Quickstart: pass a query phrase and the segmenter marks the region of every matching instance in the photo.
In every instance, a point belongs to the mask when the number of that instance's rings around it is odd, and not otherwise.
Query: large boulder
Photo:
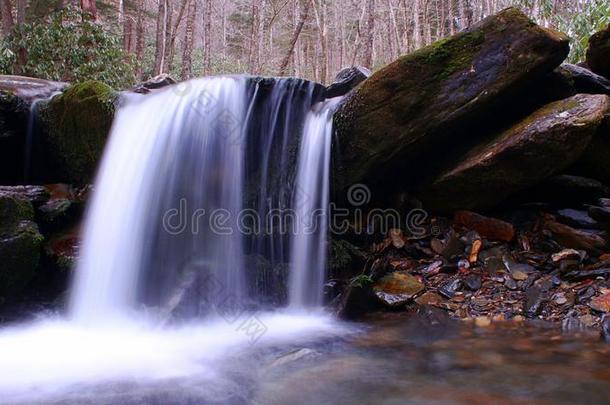
[[[589,47],[587,51],[587,63],[591,70],[600,75],[610,78],[610,24],[604,30],[600,31],[592,36],[589,41]]]
[[[465,31],[400,58],[371,76],[352,94],[335,116],[341,159],[336,178],[341,188],[359,182],[372,182],[377,178],[391,177],[405,186],[421,177],[421,165],[432,160],[445,150],[451,150],[451,143],[463,143],[471,137],[474,129],[479,128],[497,112],[513,104],[515,94],[551,72],[564,60],[569,51],[569,40],[565,35],[538,26],[516,8],[510,8],[486,19]],[[398,171],[400,176],[383,176]]]
[[[439,211],[450,211],[456,209],[465,209],[476,210],[492,208],[513,193],[529,187],[569,166],[579,158],[589,143],[593,135],[602,122],[609,107],[609,97],[604,95],[577,95],[570,98],[550,104],[470,151],[454,166],[440,175],[432,184],[423,188],[419,194],[427,209]]]
[[[610,111],[609,111],[604,122],[600,127],[582,156],[573,168],[574,172],[596,179],[610,186]]]
[[[69,86],[62,95],[54,98],[46,105],[41,108],[40,114],[48,133],[45,140],[49,163],[52,170],[52,182],[62,182],[81,185],[91,183],[98,163],[100,159],[112,124],[118,93],[108,86],[100,82],[90,81]]]
[[[34,209],[31,202],[22,194],[4,190],[0,190],[0,299],[14,296],[20,293],[33,278],[39,265],[40,253],[43,238],[34,222]]]
[[[540,94],[541,99],[546,103],[563,99],[579,94],[603,94],[610,95],[610,80],[593,72],[588,69],[574,64],[564,63],[551,73],[547,79],[543,81],[537,90]]]
[[[326,88],[326,98],[332,98],[342,96],[348,93],[365,80],[372,74],[370,70],[364,67],[358,66],[352,66],[341,70],[336,76],[334,82]]]

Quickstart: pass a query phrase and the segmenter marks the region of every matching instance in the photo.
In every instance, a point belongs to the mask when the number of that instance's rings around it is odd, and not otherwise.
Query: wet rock
[[[73,85],[67,88],[62,95],[54,98],[45,106],[41,106],[41,118],[49,132],[46,139],[48,157],[50,161],[50,165],[55,168],[55,173],[49,174],[54,182],[61,182],[80,185],[91,183],[106,142],[114,116],[115,105],[118,95],[114,90],[102,83],[91,81]]]
[[[178,82],[167,73],[163,73],[152,78],[135,86],[131,91],[142,94],[147,94],[154,90],[160,89],[167,86],[172,85]]]
[[[483,237],[493,240],[497,240],[509,242],[514,239],[515,233],[513,226],[509,223],[498,219],[488,217],[468,211],[457,211],[454,216],[454,220],[455,224],[475,231]]]
[[[80,244],[80,230],[78,226],[76,226],[65,231],[61,231],[51,235],[47,239],[44,243],[43,250],[46,256],[46,259],[53,264],[54,268],[62,272],[69,272],[75,268],[76,263],[78,256],[78,251]]]
[[[431,245],[432,249],[438,254],[446,258],[446,259],[450,259],[456,256],[461,255],[464,251],[465,246],[458,236],[455,232],[451,231],[444,240],[436,239],[436,238],[432,240]]]
[[[56,93],[61,91],[69,85],[63,82],[58,82],[35,78],[20,76],[0,75],[0,92],[9,93],[29,103],[36,99],[47,98]]]
[[[560,220],[566,224],[574,227],[586,229],[601,229],[604,227],[594,219],[590,217],[587,211],[580,210],[574,209],[562,209],[557,212],[557,215]]]
[[[0,196],[0,298],[18,295],[34,277],[39,264],[40,256],[40,249],[43,239],[36,224],[33,222],[34,208],[28,200],[19,195],[2,192]]]
[[[346,289],[340,298],[337,310],[337,314],[340,318],[349,320],[358,318],[366,313],[376,309],[380,306],[374,295],[370,286],[358,285],[350,285]]]
[[[441,286],[438,291],[441,295],[449,299],[453,298],[456,294],[462,287],[463,284],[461,279],[457,278],[454,278]]]
[[[610,342],[610,316],[604,316],[604,317],[601,324],[601,331],[602,337],[606,342]]]
[[[610,207],[604,207],[590,206],[588,212],[589,216],[598,221],[606,225],[610,225]]]
[[[565,249],[561,251],[552,255],[551,258],[554,263],[560,262],[564,260],[575,259],[582,261],[586,256],[586,252],[572,249]]]
[[[585,150],[594,133],[601,124],[610,105],[607,95],[578,95],[568,99],[553,103],[540,109],[525,119],[471,150],[457,163],[420,191],[419,195],[426,208],[443,212],[458,209],[491,209],[514,193],[525,189],[566,168],[576,161]]]
[[[607,158],[610,153],[610,111],[608,111],[606,120],[599,128],[581,157],[570,170],[575,173],[590,177],[598,180],[605,184],[610,184],[610,163]]]
[[[431,292],[425,292],[425,293],[415,299],[415,302],[420,305],[427,305],[438,306],[445,302],[445,299],[439,295],[435,293]]]
[[[451,142],[464,142],[472,133],[471,129],[480,126],[494,108],[500,109],[513,102],[512,95],[555,69],[569,52],[568,39],[564,35],[539,27],[514,7],[492,16],[456,35],[404,56],[375,73],[353,92],[335,115],[335,126],[341,147],[342,163],[337,169],[337,182],[340,189],[359,182],[378,181],[383,177],[379,174],[399,166],[401,175],[387,179],[391,182],[399,178],[402,186],[415,182],[421,178],[421,164],[434,160],[440,146],[449,148]]]
[[[610,196],[610,189],[598,180],[587,177],[571,175],[557,175],[546,179],[536,185],[533,188],[529,188],[523,192],[531,201],[536,201],[554,203],[561,202],[567,204],[594,204],[599,199],[606,196]]]
[[[334,81],[326,90],[326,97],[331,98],[345,95],[355,88],[372,74],[370,70],[364,67],[358,66],[354,66],[352,67],[344,68],[336,76]]]
[[[315,350],[307,348],[300,348],[287,353],[283,354],[274,360],[270,365],[270,367],[277,367],[296,362],[300,361],[307,360],[314,358],[321,354]]]
[[[479,275],[474,274],[470,274],[464,278],[464,283],[467,288],[472,291],[476,291],[480,289],[482,285],[481,278]]]
[[[398,271],[388,274],[373,285],[374,294],[381,303],[388,307],[399,307],[404,305],[413,300],[413,298],[425,288],[423,284],[415,277],[405,272]]]
[[[580,249],[595,253],[604,248],[606,244],[606,241],[598,235],[594,233],[575,229],[566,225],[551,220],[547,220],[544,225],[553,235],[554,239],[564,247],[580,250]]]
[[[534,286],[527,289],[526,292],[526,297],[525,310],[527,314],[531,319],[536,316],[540,313],[543,304],[546,300],[545,295],[540,288]]]
[[[572,64],[564,63],[553,72],[540,88],[541,92],[547,92],[541,97],[553,101],[558,100],[580,94],[603,94],[610,95],[610,80],[589,70],[587,68]]]
[[[610,78],[610,25],[604,29],[600,31],[592,36],[589,41],[589,46],[586,57],[587,64],[591,69],[592,71],[605,77]]]
[[[596,311],[606,313],[610,312],[610,290],[603,290],[599,296],[593,297],[589,303],[589,307]]]

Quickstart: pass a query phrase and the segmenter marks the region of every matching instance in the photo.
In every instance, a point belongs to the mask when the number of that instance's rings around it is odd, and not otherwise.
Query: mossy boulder
[[[589,47],[587,51],[587,64],[591,69],[594,72],[605,77],[610,78],[610,24],[605,29],[598,32],[591,37],[589,43]]]
[[[91,183],[112,125],[118,93],[108,86],[100,82],[91,81],[69,86],[63,94],[54,98],[46,105],[41,108],[41,115],[47,131],[46,147],[51,167],[54,182],[63,182],[75,184],[84,184]]]
[[[335,126],[341,151],[336,180],[341,189],[357,182],[375,183],[379,179],[398,181],[404,186],[417,181],[422,171],[421,165],[436,158],[453,143],[463,143],[470,138],[474,128],[480,127],[496,113],[515,101],[513,96],[553,70],[565,59],[569,51],[569,39],[564,35],[538,26],[517,9],[510,8],[486,19],[466,31],[400,58],[374,74],[353,92],[335,115]]]
[[[480,210],[490,209],[515,192],[525,189],[570,166],[580,157],[587,147],[592,137],[604,119],[610,104],[608,95],[577,95],[570,98],[556,102],[544,107],[525,119],[477,146],[467,154],[454,166],[444,172],[430,185],[423,188],[419,194],[425,208],[437,211],[452,211],[457,209]]]
[[[40,252],[43,238],[34,222],[34,208],[29,200],[18,194],[0,191],[0,299],[10,297],[20,293],[23,289],[34,277],[40,261]]]

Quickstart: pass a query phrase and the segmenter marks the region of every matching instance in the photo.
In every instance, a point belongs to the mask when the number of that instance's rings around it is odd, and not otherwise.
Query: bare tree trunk
[[[249,73],[254,74],[257,72],[259,64],[260,56],[259,40],[258,39],[259,35],[260,5],[260,0],[252,0],[252,7],[251,20],[252,18],[250,37],[250,44],[248,58],[248,69]]]
[[[166,51],[165,47],[166,43],[166,28],[168,7],[167,0],[158,0],[158,5],[159,3],[156,27],[156,40],[155,61],[153,74],[157,75],[161,73],[165,64],[165,57]]]
[[[1,0],[1,6],[0,10],[2,15],[2,30],[3,36],[7,36],[11,31],[14,25],[14,21],[12,11],[12,5],[10,0]]]
[[[136,41],[135,47],[137,68],[136,69],[136,76],[138,80],[142,80],[143,74],[143,69],[144,43],[145,40],[144,35],[144,20],[145,4],[144,0],[138,0],[137,4],[138,6],[138,11],[136,23]]]
[[[96,20],[97,20],[98,16],[96,2],[95,0],[81,0],[81,9],[90,16],[91,19]]]
[[[366,36],[364,46],[363,65],[368,68],[372,69],[373,65],[373,49],[374,41],[375,19],[375,0],[367,0],[367,25]]]
[[[297,42],[302,30],[309,13],[310,6],[310,2],[306,0],[304,7],[301,11],[300,17],[298,22],[296,26],[289,44],[289,49],[280,66],[279,75],[284,75],[285,73],[295,48]]]
[[[26,22],[27,2],[27,0],[17,0],[17,23],[22,24]],[[4,0],[2,1],[6,1],[8,0]]]
[[[317,5],[316,0],[311,0],[313,6],[314,14],[318,30],[319,38],[321,49],[321,53],[322,63],[319,72],[319,79],[317,76],[316,79],[325,84],[327,80],[328,62],[327,36],[324,5],[320,4],[320,11]]]
[[[195,19],[197,12],[197,0],[190,0],[189,2],[186,26],[185,31],[183,47],[181,78],[186,81],[192,77],[192,53],[194,41]]]
[[[178,34],[178,30],[188,3],[188,0],[182,0],[179,10],[177,18],[175,22],[171,31],[167,54],[168,53],[166,65],[167,65],[167,69],[170,73],[173,69],[173,65],[175,56],[175,41]]]
[[[205,76],[211,74],[211,64],[212,42],[212,0],[203,0],[203,68],[203,72]],[[223,33],[224,31],[224,16],[223,14]]]

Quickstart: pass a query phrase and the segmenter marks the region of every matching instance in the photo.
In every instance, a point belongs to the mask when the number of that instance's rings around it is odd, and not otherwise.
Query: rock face
[[[336,179],[342,188],[357,182],[367,182],[394,167],[401,167],[401,181],[413,180],[421,163],[428,161],[439,153],[438,147],[454,142],[461,143],[468,139],[472,128],[509,102],[512,95],[550,72],[560,64],[569,52],[568,38],[562,34],[539,27],[514,7],[490,17],[462,33],[402,57],[371,76],[352,94],[335,116],[335,124],[341,149],[341,160]]]
[[[426,208],[439,211],[448,211],[456,209],[480,210],[492,208],[511,194],[533,185],[567,167],[579,158],[604,118],[609,106],[609,98],[604,95],[578,95],[568,99],[553,103],[537,111],[532,115],[469,152],[459,163],[439,176],[431,185],[422,189],[420,194]]]
[[[47,98],[63,89],[68,84],[25,77],[0,75],[0,184],[15,184],[23,180],[27,130],[30,117],[30,108],[34,100]]]
[[[592,177],[610,186],[610,159],[607,158],[610,156],[610,110],[605,120],[598,130],[579,161],[575,164],[574,171],[586,176]]]
[[[583,67],[567,63],[564,63],[559,67],[550,75],[549,82],[544,82],[540,90],[547,93],[550,101],[554,101],[575,95],[584,93],[589,94],[603,94],[610,95],[610,80]]]
[[[53,175],[53,182],[63,182],[82,185],[91,183],[98,162],[101,156],[113,119],[115,105],[118,95],[114,90],[102,83],[93,81],[69,86],[62,95],[54,98],[45,106],[41,108],[41,116],[48,131],[46,141],[50,164],[56,171]]]
[[[610,78],[610,24],[607,28],[595,34],[590,38],[588,51],[587,52],[587,63],[591,70],[600,75]]]
[[[20,293],[27,284],[34,278],[35,272],[39,265],[40,249],[43,239],[38,230],[37,225],[33,222],[34,216],[34,209],[30,201],[16,193],[0,190],[0,297],[10,297]]]

